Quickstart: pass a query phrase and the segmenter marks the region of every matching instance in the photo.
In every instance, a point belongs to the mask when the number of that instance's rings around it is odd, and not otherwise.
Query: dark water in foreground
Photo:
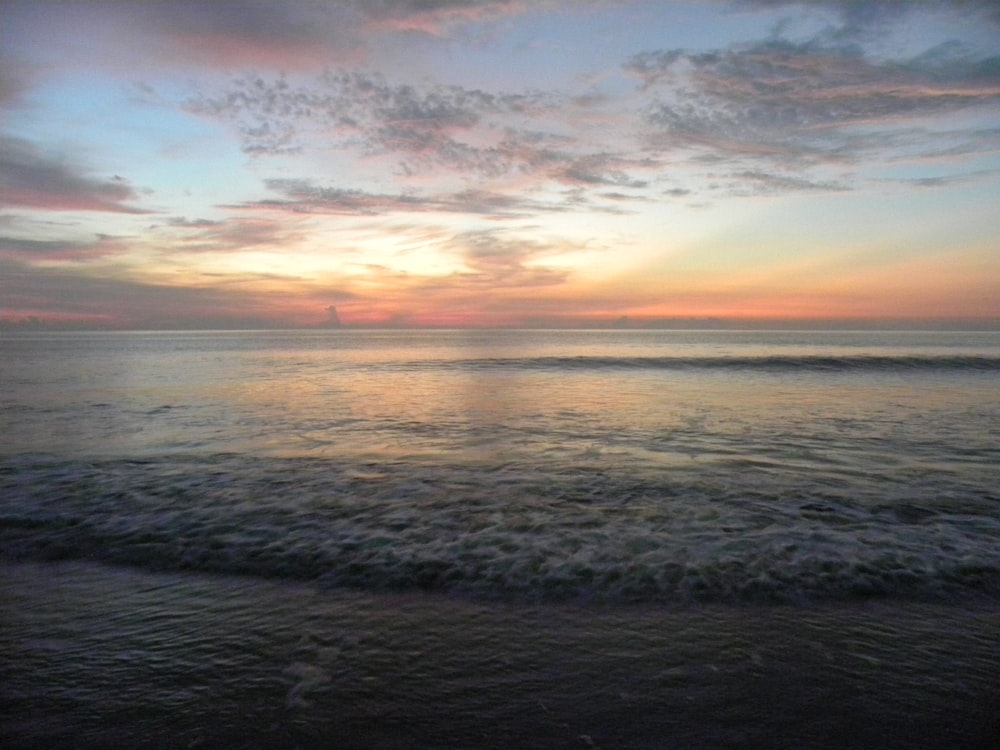
[[[0,523],[3,740],[30,747],[988,747],[1000,703],[1000,333],[581,332],[306,332],[21,334],[0,337]]]
[[[1000,614],[998,603],[842,602],[808,607],[707,605],[672,606],[488,605],[424,594],[380,595],[236,578],[146,573],[74,563],[5,567],[3,578],[3,735],[23,747],[435,748],[992,748],[1000,728],[1000,657],[996,648]]]

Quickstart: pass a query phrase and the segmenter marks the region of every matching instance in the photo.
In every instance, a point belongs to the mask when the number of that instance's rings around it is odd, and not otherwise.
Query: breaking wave
[[[943,598],[966,592],[1000,596],[1000,520],[997,497],[930,486],[895,501],[858,497],[849,491],[776,485],[764,489],[711,480],[696,472],[644,480],[598,472],[579,471],[544,477],[511,465],[434,467],[403,463],[344,466],[317,459],[263,459],[224,455],[185,459],[74,461],[20,458],[0,466],[0,545],[4,557],[22,559],[87,559],[160,570],[188,570],[312,581],[321,585],[376,590],[428,590],[486,599],[651,602],[683,601],[776,602],[866,597]]]
[[[534,370],[588,370],[617,369],[758,371],[782,373],[799,371],[812,373],[823,372],[835,373],[840,372],[893,373],[914,371],[981,372],[1000,371],[1000,357],[970,355],[966,356],[940,355],[881,356],[877,355],[790,355],[728,356],[635,356],[546,356],[526,358],[490,358],[447,361],[416,361],[403,364],[406,368],[421,369],[445,366],[457,369],[481,370],[499,368]]]

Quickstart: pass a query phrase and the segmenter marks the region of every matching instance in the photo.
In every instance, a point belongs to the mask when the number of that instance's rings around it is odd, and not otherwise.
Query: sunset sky
[[[529,326],[668,325],[681,319],[738,321],[898,321],[1000,324],[1000,6],[993,0],[961,2],[566,0],[198,0],[59,2],[7,0],[0,13],[0,318],[7,323],[144,329],[320,326],[334,305],[343,325]]]

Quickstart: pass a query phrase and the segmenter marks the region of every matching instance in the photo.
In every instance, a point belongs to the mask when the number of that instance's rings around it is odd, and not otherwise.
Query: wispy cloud
[[[405,273],[386,266],[371,264],[364,266],[370,282],[362,286],[363,291],[347,301],[340,309],[348,318],[386,325],[444,325],[460,323],[472,317],[482,322],[500,325],[523,321],[525,305],[560,309],[580,302],[553,302],[547,298],[554,290],[564,288],[571,282],[572,272],[554,262],[563,253],[581,249],[562,240],[531,237],[534,228],[523,226],[470,231],[437,238],[436,251],[452,258],[457,266],[451,273],[431,275]],[[384,290],[374,294],[368,289]]]
[[[403,31],[416,31],[436,35],[442,35],[454,26],[484,21],[524,12],[531,4],[522,0],[370,0],[353,0],[352,5],[356,6],[374,26]],[[546,0],[540,0],[537,5],[544,5]]]
[[[31,76],[25,65],[14,60],[5,60],[3,65],[0,65],[0,108],[13,108],[22,104],[23,97],[31,88],[30,80]]]
[[[294,213],[366,216],[380,216],[401,213],[443,213],[468,214],[496,220],[528,217],[535,214],[566,211],[568,206],[561,202],[537,200],[508,193],[471,189],[441,194],[402,193],[393,195],[373,193],[360,190],[331,187],[321,187],[306,179],[274,178],[264,181],[268,189],[283,196],[276,199],[267,199],[230,206],[234,208],[253,208],[286,211]]]
[[[0,318],[16,322],[38,314],[57,320],[78,320],[121,327],[150,328],[179,327],[284,327],[290,323],[287,305],[288,293],[284,288],[272,289],[267,276],[260,274],[232,274],[215,280],[205,274],[198,283],[168,284],[133,278],[125,274],[97,273],[73,264],[40,267],[22,260],[0,256]],[[328,287],[318,299],[349,298],[350,294]],[[107,320],[109,311],[113,311],[113,319]]]
[[[248,153],[275,154],[293,151],[317,140],[368,155],[395,154],[405,160],[404,168],[412,171],[441,166],[479,174],[496,175],[538,160],[539,138],[504,126],[503,119],[528,120],[532,114],[557,108],[560,98],[537,91],[498,94],[452,85],[417,86],[389,83],[382,75],[358,70],[329,71],[306,84],[294,83],[283,77],[267,78],[260,76],[238,79],[223,94],[205,94],[188,102],[188,109],[196,114],[212,116],[236,124]]]
[[[127,246],[127,238],[120,238],[107,235],[98,235],[93,240],[83,241],[36,239],[4,236],[0,237],[0,256],[27,261],[81,261],[98,259],[120,254]]]
[[[857,0],[730,0],[731,4],[739,8],[750,6],[786,10],[798,10],[804,8],[817,8],[832,12],[838,18],[838,24],[828,27],[824,33],[826,37],[844,40],[879,32],[885,29],[887,25],[898,22],[906,16],[930,10],[958,11],[962,13],[976,16],[986,22],[1000,24],[1000,9],[993,0],[962,0],[957,3],[952,0],[878,0],[870,3]]]
[[[909,185],[922,188],[940,188],[979,180],[995,178],[1000,174],[1000,170],[974,170],[969,172],[942,174],[932,176],[886,179],[885,182],[894,182],[898,184]]]
[[[460,274],[463,287],[467,288],[492,287],[509,288],[558,285],[566,281],[567,271],[544,266],[543,257],[553,252],[553,247],[547,243],[508,236],[508,233],[498,230],[464,233],[454,238],[450,245],[460,253],[468,269]]]
[[[173,227],[190,228],[202,228],[218,226],[223,223],[218,220],[212,220],[200,218],[193,219],[189,219],[185,217],[170,217],[167,221],[168,225]]]
[[[850,189],[844,185],[831,181],[821,182],[785,175],[771,173],[758,170],[745,170],[727,175],[722,179],[728,182],[728,186],[721,187],[731,195],[756,196],[777,195],[802,192],[841,192]]]
[[[1000,103],[1000,63],[955,43],[940,44],[904,59],[869,56],[854,40],[863,19],[869,29],[879,16],[861,17],[833,3],[848,18],[852,35],[826,30],[804,41],[790,41],[777,30],[771,38],[713,51],[671,49],[642,52],[625,61],[621,69],[641,82],[634,94],[584,96],[584,92],[531,90],[499,92],[453,85],[396,84],[380,74],[359,69],[329,70],[309,81],[263,76],[240,78],[219,94],[206,92],[187,103],[189,111],[234,124],[248,153],[278,156],[321,145],[367,157],[394,157],[402,177],[452,174],[496,180],[516,174],[585,189],[616,187],[616,199],[655,185],[666,165],[731,162],[749,176],[769,173],[771,192],[846,188],[850,182],[829,174],[803,174],[803,169],[850,169],[863,162],[925,157],[961,144],[968,153],[992,151],[994,136],[982,128],[933,130],[926,127],[927,119],[998,107]],[[375,202],[344,189],[328,206],[369,209]],[[597,112],[615,126],[584,136],[580,123]],[[489,3],[435,4],[433,10],[483,10]],[[377,12],[411,12],[418,6],[392,2]],[[753,194],[763,181],[752,177],[747,189],[732,194]]]
[[[102,179],[90,175],[88,170],[62,157],[44,152],[34,144],[24,139],[12,137],[0,137],[0,184],[4,204],[9,207],[71,211],[90,211],[135,214],[151,213],[129,203],[139,199],[138,193],[127,180],[117,175]]]
[[[896,147],[918,140],[926,153],[940,147],[933,131],[923,130],[914,140],[904,131],[933,117],[1000,105],[1000,63],[994,58],[974,58],[950,48],[931,50],[908,60],[870,60],[855,46],[824,46],[812,41],[799,44],[776,38],[732,49],[697,53],[677,49],[639,53],[624,68],[639,78],[650,99],[644,113],[649,147],[654,151],[696,150],[728,160],[744,160],[786,169],[828,164],[852,164],[873,155],[884,159]]]
[[[56,47],[82,30],[116,52],[109,64],[129,63],[150,71],[163,64],[190,69],[207,66],[225,70],[265,69],[290,71],[315,70],[331,63],[359,63],[368,58],[371,39],[386,36],[424,35],[439,38],[449,36],[466,27],[532,11],[554,4],[543,0],[530,3],[505,0],[284,0],[278,4],[269,0],[227,0],[223,3],[200,0],[151,0],[127,4],[113,0],[7,0],[4,13],[12,34],[24,24],[35,25],[41,18],[46,32],[39,41]],[[82,50],[66,50],[70,55],[85,54]]]
[[[176,249],[188,252],[236,252],[248,250],[270,249],[278,252],[292,245],[303,237],[305,231],[295,224],[262,216],[239,216],[219,221],[186,223],[181,226],[172,221],[170,225],[186,231],[181,237]]]

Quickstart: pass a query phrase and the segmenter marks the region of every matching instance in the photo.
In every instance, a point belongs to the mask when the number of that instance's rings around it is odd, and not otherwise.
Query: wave
[[[868,355],[764,355],[759,356],[557,356],[465,359],[449,361],[423,361],[406,363],[403,367],[412,369],[434,368],[442,366],[473,370],[503,368],[533,370],[586,370],[619,369],[675,370],[719,370],[781,372],[881,372],[892,373],[921,371],[972,372],[1000,372],[1000,357],[969,355],[916,355],[894,356]]]
[[[623,480],[581,475],[546,481],[509,469],[489,471],[448,467],[446,471],[411,466],[336,467],[319,460],[254,460],[232,456],[213,460],[14,464],[0,471],[0,548],[5,557],[19,559],[88,559],[160,570],[190,570],[311,581],[320,585],[375,590],[429,590],[484,599],[545,600],[591,600],[609,602],[770,602],[879,597],[948,598],[964,592],[1000,596],[1000,523],[994,498],[948,496],[941,504],[902,502],[864,506],[845,496],[815,499],[817,493],[769,497],[695,477],[641,486]]]

